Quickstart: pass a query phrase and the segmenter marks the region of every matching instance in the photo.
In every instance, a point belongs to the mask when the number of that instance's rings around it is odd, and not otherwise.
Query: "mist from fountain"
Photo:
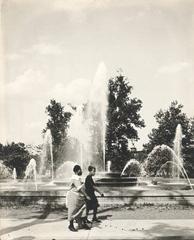
[[[63,163],[56,171],[56,179],[59,180],[66,181],[66,182],[70,181],[73,171],[73,167],[78,163],[71,161],[67,161]]]

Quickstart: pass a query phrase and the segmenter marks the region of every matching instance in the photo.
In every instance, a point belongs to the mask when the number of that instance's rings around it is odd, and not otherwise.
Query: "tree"
[[[153,151],[149,154],[145,162],[144,167],[146,172],[148,176],[154,177],[159,175],[161,171],[162,167],[168,174],[168,177],[171,177],[172,175],[168,173],[171,172],[172,166],[172,165],[166,163],[172,162],[172,155],[167,146],[165,145],[160,145],[155,147],[154,147]]]
[[[152,130],[150,134],[148,135],[149,139],[148,143],[144,145],[144,149],[148,154],[155,146],[164,144],[170,146],[168,147],[173,147],[173,141],[175,137],[175,135],[176,129],[178,124],[181,124],[182,128],[183,136],[182,142],[183,146],[183,148],[186,148],[190,143],[191,137],[192,135],[191,130],[190,121],[186,114],[182,112],[183,105],[179,104],[178,103],[177,101],[173,101],[170,106],[167,110],[161,110],[157,113],[155,115],[156,122],[158,123],[158,127],[153,129]]]
[[[183,105],[179,104],[177,101],[173,101],[170,106],[167,110],[160,110],[155,116],[157,124],[158,122],[158,127],[153,129],[152,130],[150,134],[148,135],[149,139],[148,143],[144,145],[144,149],[147,153],[151,152],[154,147],[158,146],[163,144],[173,148],[173,142],[175,137],[176,129],[178,124],[181,124],[182,128],[183,137],[182,140],[182,151],[184,162],[184,166],[190,177],[194,168],[194,164],[192,160],[191,153],[193,154],[193,150],[189,147],[191,143],[192,135],[192,127],[190,119],[186,116],[186,114],[182,112]],[[157,169],[156,165],[153,169]],[[153,162],[152,165],[154,164]]]
[[[68,124],[70,120],[72,114],[70,112],[66,112],[64,111],[64,107],[60,104],[62,103],[56,102],[53,98],[50,102],[50,103],[46,108],[46,113],[48,114],[49,118],[48,122],[47,123],[46,129],[43,130],[43,132],[46,132],[47,129],[50,129],[52,135],[53,151],[53,155],[54,165],[55,169],[58,165],[60,165],[61,160],[59,156],[60,156],[61,148],[67,139],[67,132]]]
[[[4,165],[13,170],[15,167],[16,169],[16,170],[18,178],[23,178],[26,167],[30,159],[30,156],[26,148],[24,143],[16,143],[12,142],[12,143],[1,147],[0,159],[2,159]]]
[[[191,137],[189,146],[184,149],[184,157],[183,155],[184,160],[184,164],[186,169],[189,176],[189,177],[194,178],[194,118],[191,118],[190,121],[190,127]]]
[[[106,159],[112,161],[112,170],[121,171],[125,164],[130,158],[130,153],[128,149],[128,139],[135,140],[135,141],[139,139],[138,136],[137,128],[141,128],[145,126],[144,122],[141,118],[139,112],[142,106],[142,101],[136,98],[131,98],[132,85],[130,86],[127,78],[123,74],[119,74],[119,75],[109,80],[109,95],[108,99],[109,103],[107,117],[107,124],[106,145],[107,143],[106,150]]]

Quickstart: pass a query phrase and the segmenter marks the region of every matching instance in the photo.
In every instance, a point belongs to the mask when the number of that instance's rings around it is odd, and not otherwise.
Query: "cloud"
[[[15,61],[21,58],[23,56],[20,54],[12,53],[14,54],[9,54],[5,55],[5,57],[6,59],[11,61]]]
[[[87,100],[89,96],[89,91],[91,82],[87,79],[81,79],[81,78],[73,81],[66,86],[60,82],[55,85],[52,89],[49,94],[51,96],[57,100],[62,102],[65,103],[69,103],[76,104],[85,103]]]
[[[30,69],[26,69],[22,74],[16,77],[16,80],[5,85],[5,91],[7,96],[16,99],[26,99],[24,100],[33,99],[31,98],[36,99],[42,98],[40,97],[43,96],[45,92],[44,89],[46,89],[47,85],[47,83],[45,75],[41,71]]]
[[[108,4],[112,1],[108,0],[72,0],[65,0],[67,1],[61,0],[55,0],[57,1],[52,1],[51,5],[51,9],[55,11],[64,11],[68,14],[69,18],[70,21],[75,22],[81,23],[86,21],[87,19],[87,14],[88,10],[92,10],[110,7],[112,5]]]
[[[109,0],[97,0],[99,1],[91,0],[73,0],[75,1],[69,0],[65,0],[67,1],[61,0],[55,0],[57,1],[52,1],[53,6],[55,10],[59,10],[76,11],[81,11],[90,8],[97,8],[104,7],[108,6],[111,1]]]
[[[39,43],[34,45],[29,49],[24,50],[24,53],[36,54],[45,55],[60,55],[62,53],[62,49],[61,46],[52,44],[50,43]]]
[[[9,83],[4,85],[6,96],[11,100],[17,101],[17,100],[21,101],[25,100],[25,102],[33,103],[35,101],[40,101],[43,103],[49,103],[49,100],[54,98],[58,101],[62,102],[63,104],[68,103],[77,104],[86,102],[89,96],[89,91],[91,82],[87,79],[77,79],[71,82],[67,85],[60,81],[56,83],[54,82],[48,82],[45,74],[41,71],[30,68],[25,70],[22,74],[17,77],[15,81]]]
[[[188,69],[191,65],[191,63],[187,62],[176,62],[178,63],[174,63],[170,65],[162,66],[158,71],[159,74],[170,74],[177,73],[184,70]]]

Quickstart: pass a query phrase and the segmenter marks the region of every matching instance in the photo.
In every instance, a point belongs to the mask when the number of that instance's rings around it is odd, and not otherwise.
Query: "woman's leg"
[[[70,231],[76,232],[78,230],[76,229],[75,228],[73,222],[75,220],[70,220],[69,223],[69,227],[68,227]]]
[[[102,222],[97,218],[97,207],[98,206],[94,207],[93,212],[93,217],[92,221],[98,222]]]

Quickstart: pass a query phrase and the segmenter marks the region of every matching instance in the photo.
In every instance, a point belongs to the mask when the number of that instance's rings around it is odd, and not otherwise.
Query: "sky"
[[[129,80],[129,84],[133,86],[132,95],[142,100],[143,104],[140,114],[145,121],[146,127],[139,131],[140,141],[135,145],[139,148],[148,141],[148,135],[153,127],[157,127],[154,116],[160,109],[166,110],[174,99],[184,105],[183,111],[190,117],[194,116],[193,107],[194,73],[193,69],[194,65],[194,0],[108,0],[1,0],[0,43],[0,142],[5,143],[13,141],[29,144],[40,144],[42,140],[41,130],[46,126],[47,118],[45,108],[53,98],[65,105],[68,101],[78,105],[87,98],[89,84],[94,77],[100,63],[102,62],[106,65],[108,78],[114,76],[120,67]]]

